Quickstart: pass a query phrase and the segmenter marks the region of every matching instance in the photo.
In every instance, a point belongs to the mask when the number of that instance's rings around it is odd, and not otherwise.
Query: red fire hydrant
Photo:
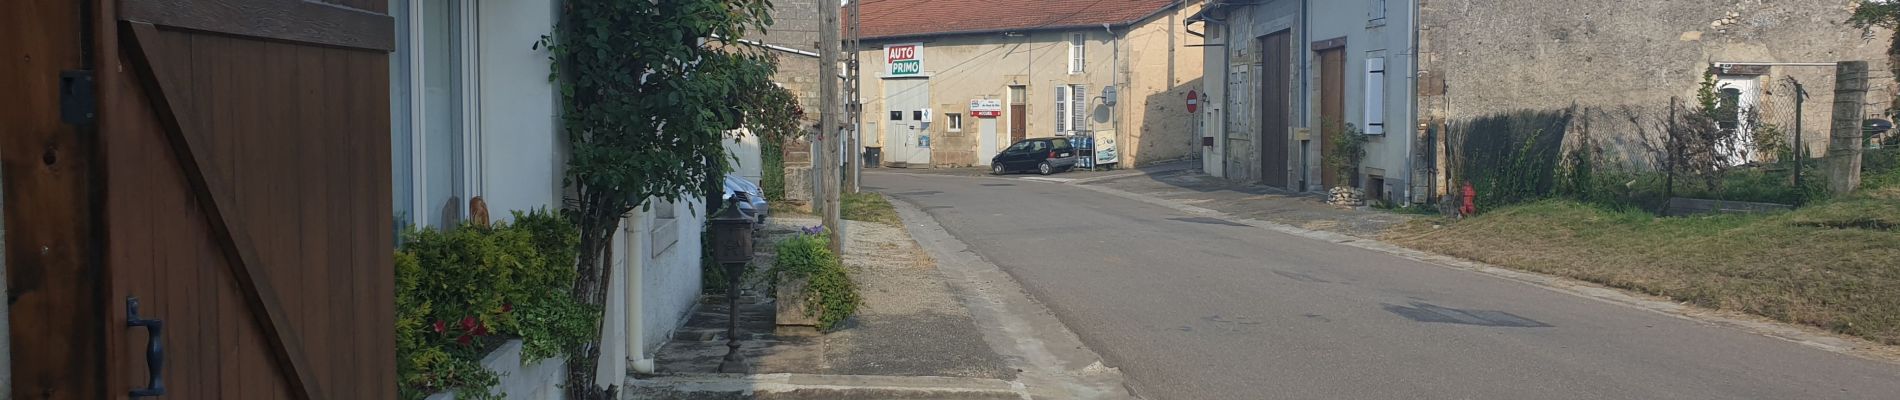
[[[1468,182],[1462,185],[1461,191],[1462,203],[1459,210],[1461,216],[1470,216],[1475,214],[1475,199],[1476,195],[1475,188]]]

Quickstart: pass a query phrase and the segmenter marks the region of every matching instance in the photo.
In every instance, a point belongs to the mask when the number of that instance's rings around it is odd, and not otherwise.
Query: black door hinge
[[[60,73],[60,111],[63,122],[73,125],[89,125],[95,122],[97,113],[97,105],[93,71],[89,70],[65,70]]]

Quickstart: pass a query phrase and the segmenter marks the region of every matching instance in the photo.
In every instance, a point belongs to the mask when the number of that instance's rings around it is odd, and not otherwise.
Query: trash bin
[[[877,147],[865,147],[863,155],[863,164],[865,168],[877,168],[881,166],[881,148]]]

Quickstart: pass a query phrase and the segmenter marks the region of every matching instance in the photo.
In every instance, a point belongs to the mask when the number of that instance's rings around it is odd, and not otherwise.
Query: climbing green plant
[[[861,304],[861,298],[854,283],[838,256],[830,251],[827,238],[818,229],[807,229],[806,233],[794,236],[777,244],[774,266],[777,278],[783,280],[807,280],[807,284],[803,301],[807,314],[818,318],[818,329],[829,330],[852,315]]]
[[[554,33],[543,37],[536,47],[548,47],[552,61],[550,78],[560,86],[563,125],[570,148],[565,180],[569,195],[565,211],[579,228],[578,270],[571,295],[582,304],[596,308],[606,303],[605,283],[611,281],[611,243],[621,220],[634,209],[646,207],[652,199],[671,201],[707,196],[718,189],[717,179],[729,165],[720,143],[735,129],[743,125],[748,83],[767,81],[776,67],[760,49],[729,39],[740,38],[771,25],[771,3],[766,0],[665,0],[661,1],[575,0],[563,2],[561,19]],[[592,340],[569,348],[567,388],[570,400],[593,400],[614,397],[617,387],[599,388],[594,382],[600,346]],[[600,332],[597,321],[589,330]]]
[[[1854,10],[1847,22],[1870,33],[1875,28],[1884,28],[1892,31],[1888,51],[1888,67],[1894,74],[1896,81],[1900,81],[1900,4],[1889,0],[1854,0]],[[1900,113],[1900,92],[1897,92],[1887,111],[1889,115]]]
[[[1350,181],[1354,181],[1360,164],[1366,155],[1366,143],[1370,140],[1363,132],[1353,124],[1336,121],[1328,121],[1322,124],[1323,134],[1328,135],[1325,152],[1322,161],[1325,166],[1335,172],[1340,186],[1350,186]]]

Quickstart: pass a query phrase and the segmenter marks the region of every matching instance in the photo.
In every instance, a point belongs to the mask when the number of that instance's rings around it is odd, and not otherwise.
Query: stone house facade
[[[1889,32],[1865,32],[1845,22],[1853,9],[1848,1],[1769,2],[1734,0],[1677,1],[1535,2],[1500,0],[1310,0],[1214,1],[1193,20],[1205,23],[1210,94],[1204,168],[1211,174],[1307,192],[1345,184],[1365,189],[1369,196],[1399,203],[1423,203],[1449,192],[1444,133],[1464,121],[1521,110],[1573,110],[1595,145],[1631,164],[1644,164],[1643,130],[1629,122],[1631,115],[1664,114],[1672,98],[1692,103],[1706,74],[1711,74],[1725,95],[1733,96],[1762,123],[1775,123],[1792,133],[1792,82],[1801,82],[1807,91],[1803,144],[1815,155],[1824,152],[1836,61],[1869,61],[1872,65],[1874,87],[1865,100],[1870,113],[1886,110],[1894,89],[1884,53]],[[1342,120],[1369,134],[1366,159],[1350,177],[1323,177],[1327,120]],[[1284,156],[1262,157],[1262,151],[1283,151]],[[1285,85],[1266,85],[1268,80],[1285,80]]]
[[[1195,156],[1197,118],[1186,111],[1186,93],[1199,87],[1201,75],[1200,53],[1183,47],[1191,38],[1185,27],[1185,18],[1199,9],[1199,1],[1145,0],[1110,2],[1080,1],[1013,1],[887,0],[862,4],[862,80],[863,97],[862,144],[880,150],[883,164],[891,166],[986,166],[997,151],[1023,138],[1062,136],[1093,138],[1096,150],[1089,158],[1100,165],[1134,166]]]

